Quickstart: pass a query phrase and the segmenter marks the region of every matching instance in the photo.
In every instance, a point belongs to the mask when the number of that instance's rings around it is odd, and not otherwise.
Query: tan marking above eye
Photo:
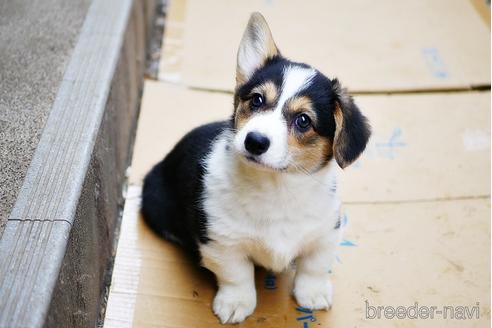
[[[316,113],[313,108],[312,103],[309,97],[305,96],[301,96],[299,97],[295,97],[288,100],[284,108],[284,112],[285,112],[287,117],[294,117],[302,113],[304,113],[309,116],[314,125],[317,121],[317,117]]]
[[[290,110],[294,111],[299,108],[312,109],[312,103],[309,97],[305,96],[298,96],[300,97],[295,97],[288,100],[287,106],[288,106]]]
[[[275,102],[278,96],[278,90],[275,84],[271,81],[267,81],[257,86],[252,89],[251,94],[257,93],[261,95],[265,98],[265,101],[267,104],[271,104]]]

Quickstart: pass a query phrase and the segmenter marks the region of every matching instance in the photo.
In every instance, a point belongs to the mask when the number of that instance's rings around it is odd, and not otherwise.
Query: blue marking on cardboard
[[[312,310],[305,308],[298,306],[300,307],[296,307],[296,310],[304,314],[301,314],[303,315],[297,317],[296,320],[298,321],[302,321],[303,323],[303,327],[309,327],[309,322],[316,322],[317,320]]]
[[[403,134],[401,128],[397,127],[398,128],[394,128],[390,136],[386,141],[382,142],[377,142],[375,145],[379,156],[389,159],[396,159],[399,149],[408,146],[403,140]]]
[[[360,158],[351,165],[353,168],[358,170],[363,167],[363,162],[365,159],[372,160],[379,158],[389,159],[392,160],[398,157],[399,151],[408,145],[404,139],[403,130],[399,127],[395,127],[391,132],[388,137],[375,137],[375,142],[369,144],[364,153],[363,157]]]
[[[358,246],[355,243],[347,239],[343,239],[340,243],[339,246],[352,246],[350,247]],[[348,217],[345,212],[341,221],[341,227],[344,227],[348,225]],[[340,264],[341,262],[341,260],[340,260],[337,255],[337,259]]]
[[[431,74],[435,77],[441,79],[445,79],[449,77],[449,73],[438,49],[434,47],[427,47],[422,49],[422,53],[425,62]]]
[[[311,314],[313,313],[313,311],[309,309],[299,306],[295,308],[297,309],[296,310],[300,312]]]
[[[340,246],[343,246],[356,247],[357,245],[351,241],[350,240],[344,239],[340,244]]]

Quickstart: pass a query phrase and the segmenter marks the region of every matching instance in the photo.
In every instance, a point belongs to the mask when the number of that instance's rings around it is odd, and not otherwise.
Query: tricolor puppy
[[[218,291],[213,302],[213,310],[223,324],[241,322],[254,311],[257,302],[254,275],[255,263],[276,272],[285,270],[294,260],[296,270],[293,293],[299,305],[311,309],[328,309],[332,303],[332,287],[329,274],[341,236],[339,213],[340,204],[336,179],[337,171],[353,162],[364,149],[371,133],[366,119],[336,79],[331,80],[311,66],[291,61],[280,55],[267,24],[261,13],[253,13],[240,43],[237,59],[236,85],[234,97],[234,113],[230,120],[204,125],[189,132],[161,162],[146,176],[143,189],[142,211],[148,224],[166,238],[181,245],[200,259],[202,265],[214,273],[217,279]]]

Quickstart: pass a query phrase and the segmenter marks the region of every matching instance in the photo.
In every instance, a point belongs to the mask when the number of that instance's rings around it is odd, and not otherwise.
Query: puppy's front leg
[[[223,247],[215,244],[202,247],[201,251],[203,259],[203,265],[210,270],[216,275],[218,286],[218,291],[213,302],[213,311],[219,318],[222,323],[237,323],[242,321],[253,312],[256,306],[256,294],[254,276],[254,264],[243,254],[239,251],[232,248]]]
[[[296,262],[296,274],[294,282],[294,288],[293,292],[298,304],[303,307],[311,309],[327,309],[331,307],[332,303],[332,284],[329,276],[332,265],[335,258],[335,250],[338,243],[338,236],[334,235],[322,241],[313,249],[308,253],[301,256]],[[338,235],[338,232],[333,233]]]

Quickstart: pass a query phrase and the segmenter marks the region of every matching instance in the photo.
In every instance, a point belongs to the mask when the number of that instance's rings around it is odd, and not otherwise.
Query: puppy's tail
[[[173,230],[171,219],[178,214],[175,200],[171,193],[167,190],[165,178],[163,174],[163,163],[161,162],[154,167],[147,175],[144,180],[142,195],[141,212],[146,223],[152,230],[163,238],[179,245],[183,245],[183,241],[179,238]]]

